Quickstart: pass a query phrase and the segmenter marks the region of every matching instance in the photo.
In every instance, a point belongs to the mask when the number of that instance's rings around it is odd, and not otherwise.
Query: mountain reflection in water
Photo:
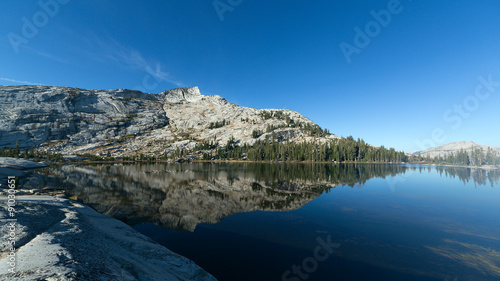
[[[189,163],[181,164],[164,163],[156,164],[66,166],[42,170],[43,177],[37,179],[39,186],[55,190],[64,188],[67,197],[74,197],[102,213],[124,221],[131,225],[149,223],[172,229],[194,231],[198,223],[216,223],[224,218],[237,213],[259,210],[266,211],[286,211],[298,209],[336,186],[345,185],[352,187],[362,187],[367,180],[376,177],[380,178],[393,177],[417,170],[421,172],[432,168],[424,166],[415,166],[364,164],[335,165],[329,164],[286,164],[230,163]],[[475,169],[437,167],[438,171],[447,176],[460,178],[464,183],[472,180],[479,185],[498,182],[499,174],[497,170],[490,171]]]

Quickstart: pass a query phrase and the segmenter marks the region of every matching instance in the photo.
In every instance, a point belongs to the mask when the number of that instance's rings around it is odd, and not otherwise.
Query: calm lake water
[[[43,170],[35,177],[25,179],[25,183],[36,184],[55,189],[64,188],[69,196],[73,196],[102,213],[122,220],[166,247],[191,259],[220,280],[399,280],[500,280],[500,172],[477,169],[386,165],[254,164],[224,164],[192,163],[181,164],[68,166]]]

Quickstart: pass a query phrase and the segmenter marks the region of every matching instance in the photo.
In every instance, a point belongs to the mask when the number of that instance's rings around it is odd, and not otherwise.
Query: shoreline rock
[[[8,273],[8,256],[10,245],[4,243],[0,246],[2,254],[0,262],[0,280],[142,280],[203,280],[211,281],[216,279],[192,261],[167,249],[120,221],[101,214],[85,205],[66,199],[44,196],[17,196],[16,201],[16,266],[15,273]],[[8,216],[6,198],[0,198],[0,219],[5,220]],[[4,220],[1,230],[2,241],[6,241],[11,232]]]
[[[3,196],[5,192],[4,191],[8,188],[7,184],[7,180],[9,176],[13,176],[18,178],[22,178],[34,170],[40,168],[48,167],[48,165],[44,163],[38,163],[30,160],[24,159],[15,158],[7,157],[0,157],[0,196]],[[26,192],[23,189],[22,192]]]
[[[0,168],[5,168],[17,170],[28,170],[41,168],[48,167],[48,165],[44,163],[39,162],[35,162],[30,160],[18,158],[4,157],[0,157]]]

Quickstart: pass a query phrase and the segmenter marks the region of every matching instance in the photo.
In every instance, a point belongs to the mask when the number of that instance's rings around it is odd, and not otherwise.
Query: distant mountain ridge
[[[461,150],[469,153],[475,149],[482,149],[485,153],[489,149],[491,149],[497,153],[497,155],[500,155],[500,147],[494,147],[486,145],[478,144],[474,142],[470,141],[460,141],[458,142],[454,142],[442,145],[413,153],[415,155],[420,155],[424,157],[428,156],[432,158],[433,157],[449,155],[451,153],[455,153]]]
[[[215,141],[223,145],[229,140],[233,140],[236,145],[251,144],[271,136],[292,142],[314,141],[325,142],[340,137],[330,134],[319,136],[310,134],[305,128],[321,128],[310,120],[297,112],[288,110],[246,108],[229,102],[220,96],[212,95],[202,95],[197,87],[172,89],[158,94],[143,93],[139,91],[122,89],[110,90],[92,90],[62,87],[40,86],[0,86],[0,148],[11,148],[17,143],[21,149],[34,148],[40,151],[47,151],[64,154],[87,153],[95,155],[128,156],[141,154],[157,156],[177,150],[190,150],[200,144]]]

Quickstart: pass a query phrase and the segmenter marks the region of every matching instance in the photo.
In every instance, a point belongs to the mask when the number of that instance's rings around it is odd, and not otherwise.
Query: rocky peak
[[[162,93],[164,96],[165,101],[171,103],[175,103],[183,101],[194,102],[201,100],[203,97],[198,87],[189,87],[185,88],[178,88],[170,90],[165,91]]]

